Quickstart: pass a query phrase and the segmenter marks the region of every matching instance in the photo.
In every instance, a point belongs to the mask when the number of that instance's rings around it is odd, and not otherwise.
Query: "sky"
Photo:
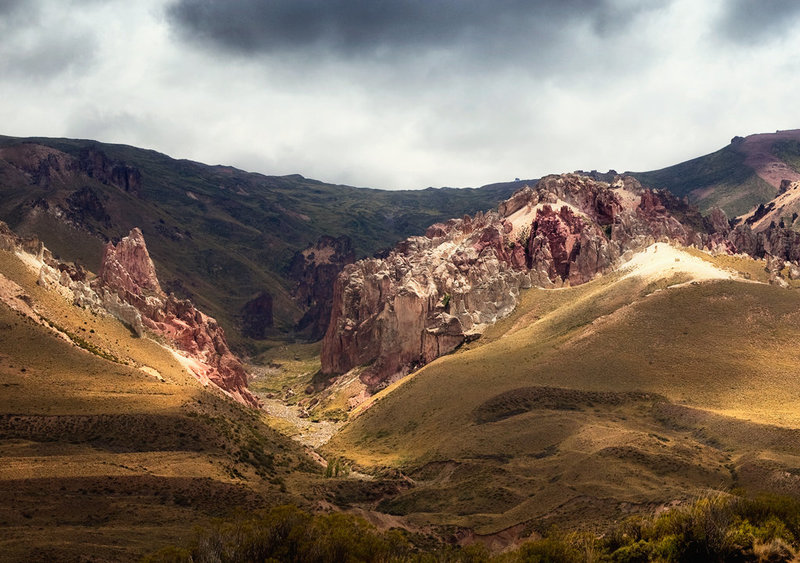
[[[737,135],[800,128],[800,1],[791,0],[175,0],[0,0],[0,135],[87,138],[154,149],[172,156],[278,175],[297,173],[328,182],[391,189],[473,186],[582,169],[643,171],[660,168],[717,150]]]

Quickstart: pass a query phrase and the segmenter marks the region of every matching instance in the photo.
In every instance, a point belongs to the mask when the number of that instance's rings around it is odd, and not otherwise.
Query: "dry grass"
[[[294,404],[304,397],[304,390],[312,381],[314,374],[320,370],[320,354],[321,342],[315,343],[275,344],[275,346],[253,358],[252,363],[248,368],[253,374],[249,382],[249,388],[254,392],[263,396],[269,395],[282,397],[289,404]]]
[[[569,290],[528,290],[515,314],[491,328],[483,338],[452,355],[438,359],[380,396],[325,447],[331,454],[342,455],[367,468],[393,467],[418,477],[417,487],[381,505],[385,510],[419,520],[475,527],[479,533],[494,533],[518,524],[546,529],[551,523],[599,525],[643,508],[686,498],[701,490],[772,482],[785,473],[780,490],[800,489],[800,478],[786,469],[800,466],[800,441],[794,440],[794,428],[800,428],[800,383],[795,374],[800,361],[800,293],[755,283],[720,281],[663,289],[684,280],[677,278],[650,281],[611,275]],[[759,267],[739,264],[741,272]]]
[[[266,426],[263,416],[203,387],[180,367],[169,352],[151,339],[135,337],[117,321],[74,307],[61,296],[36,285],[36,276],[12,254],[0,251],[0,271],[24,289],[40,313],[66,331],[119,359],[117,363],[74,345],[0,303],[0,497],[0,553],[11,560],[74,559],[90,555],[97,560],[133,560],[162,545],[180,543],[195,526],[238,507],[248,509],[286,502],[304,503],[302,496],[317,479],[319,471],[298,447]],[[142,370],[143,365],[159,372],[163,381]]]

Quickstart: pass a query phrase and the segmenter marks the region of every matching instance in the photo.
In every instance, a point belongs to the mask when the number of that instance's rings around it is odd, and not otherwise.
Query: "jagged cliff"
[[[385,259],[366,259],[346,267],[336,282],[331,320],[322,345],[322,373],[328,375],[341,374],[357,366],[367,366],[360,379],[373,390],[454,349],[515,309],[520,289],[581,284],[618,266],[635,252],[657,241],[672,241],[720,252],[747,251],[766,235],[754,235],[745,226],[733,232],[723,211],[715,210],[706,219],[685,202],[662,190],[646,190],[631,177],[617,177],[611,184],[574,174],[546,176],[533,187],[524,187],[500,205],[497,211],[431,225],[425,236],[413,237],[401,242]]]
[[[140,337],[150,332],[171,346],[178,360],[204,384],[212,384],[236,400],[252,406],[259,406],[259,401],[247,388],[247,378],[242,364],[229,350],[223,330],[214,319],[197,310],[190,301],[177,299],[172,295],[167,296],[161,288],[141,231],[137,228],[115,245],[109,242],[105,248],[100,270],[96,278],[90,280],[88,274],[82,267],[56,261],[40,241],[34,238],[23,239],[17,236],[4,224],[0,222],[0,249],[23,253],[29,256],[27,262],[39,268],[39,284],[56,289],[78,306],[87,307],[100,314],[110,314],[126,324]]]
[[[180,300],[171,294],[167,296],[161,288],[141,230],[135,228],[117,244],[108,243],[105,248],[103,259],[95,288],[98,292],[115,294],[122,302],[130,304],[141,314],[142,324],[148,329],[164,337],[182,353],[183,363],[203,383],[212,383],[241,402],[258,407],[259,401],[248,391],[246,374],[241,363],[230,351],[223,330],[214,319],[197,310],[189,300]]]
[[[323,337],[329,323],[335,282],[338,275],[346,265],[355,262],[355,255],[350,237],[344,236],[336,238],[329,236],[321,236],[316,243],[295,254],[289,269],[289,277],[296,282],[292,295],[306,312],[297,324],[296,329],[300,331],[307,331],[311,339],[319,340]]]

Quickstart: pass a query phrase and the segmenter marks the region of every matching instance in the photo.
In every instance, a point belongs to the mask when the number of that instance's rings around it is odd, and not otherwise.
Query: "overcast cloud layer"
[[[242,0],[234,1],[180,0],[0,0],[0,135],[81,137],[153,148],[176,157],[232,165],[269,174],[297,173],[327,181],[386,188],[420,188],[432,185],[468,186],[579,169],[647,170],[662,167],[718,149],[733,136],[800,127],[800,3],[795,0],[493,0]]]

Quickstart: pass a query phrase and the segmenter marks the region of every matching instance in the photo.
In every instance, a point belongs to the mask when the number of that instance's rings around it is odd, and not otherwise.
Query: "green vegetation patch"
[[[732,146],[728,146],[713,153],[672,166],[654,171],[629,173],[647,187],[656,188],[665,188],[679,197],[686,196],[704,212],[715,206],[721,207],[730,216],[738,216],[761,204],[775,197],[776,189],[757,176],[753,169],[744,164],[745,156]]]
[[[381,533],[361,518],[343,514],[310,514],[292,506],[283,506],[252,516],[227,521],[219,520],[199,531],[187,547],[167,547],[145,558],[150,563],[205,561],[236,562],[241,561],[348,562],[418,562],[509,563],[536,562],[577,563],[589,561],[601,562],[774,561],[792,561],[797,556],[800,533],[800,502],[792,498],[763,496],[754,499],[718,493],[653,515],[628,517],[601,534],[583,530],[568,531],[553,527],[539,538],[526,542],[516,549],[493,555],[479,542],[464,548],[395,528]]]
[[[797,172],[800,172],[800,142],[796,140],[782,140],[774,143],[772,147],[772,151],[774,155],[786,163]]]

